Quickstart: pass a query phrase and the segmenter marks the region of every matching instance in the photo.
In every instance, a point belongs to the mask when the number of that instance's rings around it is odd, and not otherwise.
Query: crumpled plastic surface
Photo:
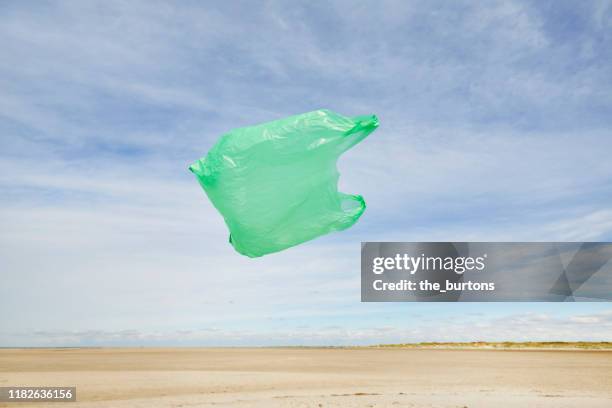
[[[349,118],[327,110],[318,110],[254,126],[236,129],[222,136],[205,157],[192,164],[189,168],[195,175],[213,204],[222,215],[230,231],[230,242],[239,253],[253,258],[282,250],[334,231],[343,230],[353,225],[364,211],[366,206],[362,196],[339,193],[337,187],[339,175],[336,165],[337,160],[341,154],[362,140],[379,126],[376,115],[360,116]]]

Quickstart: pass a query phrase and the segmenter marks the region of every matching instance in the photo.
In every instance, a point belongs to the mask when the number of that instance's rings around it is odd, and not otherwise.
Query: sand
[[[161,349],[136,348],[128,349],[0,349],[0,386],[77,386],[77,403],[0,403],[7,407],[148,407],[417,407],[612,407],[612,351],[438,350],[416,349],[312,349],[288,348],[266,349],[249,348],[237,349]]]

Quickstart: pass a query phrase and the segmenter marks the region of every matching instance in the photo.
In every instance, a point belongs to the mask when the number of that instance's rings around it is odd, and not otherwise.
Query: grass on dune
[[[601,342],[572,342],[556,341],[534,342],[494,342],[476,341],[474,342],[429,342],[411,343],[389,344],[381,344],[372,347],[397,348],[482,348],[505,349],[574,349],[599,350],[612,349],[612,342],[603,341]]]

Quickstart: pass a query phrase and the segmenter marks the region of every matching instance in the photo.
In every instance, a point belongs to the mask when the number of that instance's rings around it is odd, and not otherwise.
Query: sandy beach
[[[5,403],[0,406],[15,407],[69,406],[74,407],[210,407],[486,407],[612,407],[612,351],[461,350],[338,348],[220,348],[114,349],[0,349],[0,386],[77,386],[77,402],[63,403]]]

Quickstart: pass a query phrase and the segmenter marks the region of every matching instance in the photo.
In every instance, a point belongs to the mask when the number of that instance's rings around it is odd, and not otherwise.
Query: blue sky
[[[610,1],[396,2],[140,2],[136,1],[26,2],[9,1],[0,3],[0,141],[0,321],[0,345],[70,345],[167,344],[190,345],[351,344],[431,340],[612,339],[612,307],[609,303],[503,304],[362,304],[359,300],[359,241],[549,241],[612,240],[612,5]],[[227,229],[187,168],[227,130],[325,107],[349,116],[374,113],[380,117],[381,128],[339,160],[341,191],[363,194],[369,207],[355,227],[255,261],[238,255],[227,242]]]

